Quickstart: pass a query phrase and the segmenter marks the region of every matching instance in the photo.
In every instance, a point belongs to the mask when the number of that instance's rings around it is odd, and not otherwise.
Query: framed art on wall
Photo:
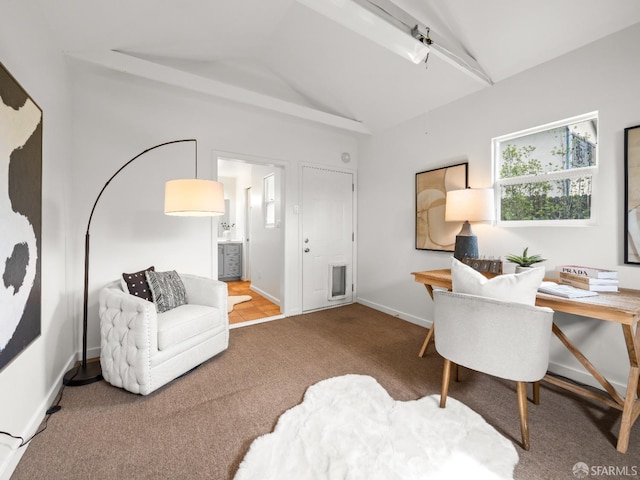
[[[626,128],[624,135],[625,169],[625,228],[624,263],[629,264],[640,264],[640,125],[632,127]]]
[[[445,222],[446,191],[463,189],[468,186],[468,162],[417,173],[415,179],[416,205],[415,230],[415,249],[454,252],[456,234],[460,231],[460,223],[454,222]]]
[[[5,366],[41,334],[41,270],[40,254],[41,250],[42,148],[42,111],[4,66],[0,63],[0,223],[2,230],[0,237],[0,313],[0,370]]]

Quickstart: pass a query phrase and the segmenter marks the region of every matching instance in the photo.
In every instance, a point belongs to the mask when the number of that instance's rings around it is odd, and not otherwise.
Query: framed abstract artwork
[[[468,187],[468,162],[449,166],[417,173],[415,179],[415,191],[416,195],[415,204],[415,248],[421,250],[432,250],[453,252],[455,247],[455,238],[461,227],[460,222],[445,222],[446,191],[462,189]]]
[[[4,66],[0,63],[0,223],[2,230],[0,237],[0,313],[0,370],[4,367],[41,334],[41,258],[42,176],[42,111]]]
[[[624,132],[625,180],[625,206],[624,263],[629,264],[640,264],[640,125],[632,127],[626,128]]]

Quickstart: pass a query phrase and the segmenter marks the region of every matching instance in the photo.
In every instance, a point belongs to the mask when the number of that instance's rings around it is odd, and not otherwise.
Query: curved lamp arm
[[[195,177],[197,178],[197,139],[184,139],[182,140],[176,140],[163,143],[149,148],[140,153],[127,162],[121,167],[109,178],[100,191],[94,203],[90,213],[86,231],[88,236],[94,211],[104,191],[112,180],[125,168],[134,161],[141,156],[152,150],[171,144],[186,142],[195,142]]]
[[[87,365],[87,329],[88,307],[89,254],[90,236],[90,226],[95,209],[103,193],[109,184],[121,171],[138,158],[150,151],[171,144],[185,142],[194,142],[195,146],[195,175],[197,179],[197,139],[184,139],[165,142],[147,149],[137,155],[127,162],[121,167],[109,178],[100,191],[94,203],[89,216],[85,237],[84,276],[83,309],[83,329],[82,352],[82,362],[80,366],[73,368],[65,373],[63,380],[64,385],[73,386],[77,386],[84,385],[96,382],[102,379],[101,367],[99,362],[93,362]]]

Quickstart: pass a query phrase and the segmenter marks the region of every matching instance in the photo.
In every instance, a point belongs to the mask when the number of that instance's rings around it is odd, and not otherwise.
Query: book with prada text
[[[562,272],[558,272],[558,276],[560,280],[564,280],[578,282],[590,285],[618,285],[619,281],[618,279],[606,278],[597,278],[581,275],[574,274],[560,271]]]
[[[584,283],[579,281],[575,281],[559,278],[559,283],[563,285],[569,285],[581,289],[596,292],[618,292],[618,284],[594,284]]]
[[[558,271],[572,274],[601,279],[618,279],[617,271],[598,268],[584,266],[570,265],[564,265],[557,267]]]

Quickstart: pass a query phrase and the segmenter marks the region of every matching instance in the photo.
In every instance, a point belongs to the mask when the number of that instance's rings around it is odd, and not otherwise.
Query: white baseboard
[[[280,304],[280,300],[265,292],[252,284],[250,286],[250,290],[251,290],[262,296],[266,298],[276,305],[281,306]]]
[[[54,383],[50,387],[46,397],[31,418],[27,426],[24,430],[31,433],[24,433],[21,435],[25,440],[32,436],[37,430],[44,418],[49,407],[53,405],[61,387],[64,374],[75,365],[76,360],[74,355],[68,362],[65,368],[59,374]],[[10,439],[10,442],[5,445],[15,445],[13,449],[6,449],[0,448],[0,480],[9,480],[17,466],[20,460],[29,446],[29,444],[19,448],[20,441],[15,439]],[[0,444],[0,447],[4,447],[4,444]],[[5,457],[5,451],[7,452]]]
[[[364,299],[360,297],[356,301],[361,304],[403,320],[426,328],[430,328],[433,322],[429,320],[420,318],[410,314],[396,310],[374,302]]]
[[[101,348],[99,347],[95,347],[93,348],[87,348],[87,359],[99,358],[101,353]],[[79,356],[78,360],[81,360],[81,357]]]
[[[548,372],[565,377],[573,381],[596,388],[602,391],[605,391],[601,385],[587,372],[582,371],[572,367],[553,362],[549,363]],[[626,385],[614,380],[608,379],[611,384],[616,390],[619,393],[624,397],[626,390]]]

